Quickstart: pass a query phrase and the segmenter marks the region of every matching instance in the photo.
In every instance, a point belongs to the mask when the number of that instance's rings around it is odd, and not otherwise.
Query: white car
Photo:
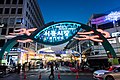
[[[120,65],[114,65],[110,67],[109,70],[100,70],[94,71],[93,76],[94,79],[99,80],[120,80]]]

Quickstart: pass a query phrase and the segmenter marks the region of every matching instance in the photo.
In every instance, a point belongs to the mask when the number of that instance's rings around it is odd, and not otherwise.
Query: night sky
[[[119,8],[120,10],[120,0],[38,0],[39,5],[45,22],[46,23],[53,21],[57,22],[58,21],[66,21],[64,20],[70,21],[74,21],[83,23],[87,23],[87,22],[91,16],[93,14],[108,13],[112,12],[110,11],[117,9],[115,8]]]
[[[53,21],[57,22],[58,21],[74,21],[86,24],[93,13],[94,14],[109,13],[114,10],[115,12],[116,8],[118,10],[120,10],[120,0],[38,0],[39,5],[45,22],[46,23]],[[52,46],[52,50],[62,50],[66,44],[67,43],[60,45],[56,46]]]

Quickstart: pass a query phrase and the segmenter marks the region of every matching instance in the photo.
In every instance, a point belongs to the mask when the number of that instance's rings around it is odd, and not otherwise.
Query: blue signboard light
[[[72,38],[81,28],[81,25],[76,23],[68,22],[61,22],[63,23],[58,23],[51,25],[46,28],[45,28],[36,34],[37,35],[33,37],[36,39],[40,42],[46,44],[55,45],[56,44],[60,44],[65,42]]]

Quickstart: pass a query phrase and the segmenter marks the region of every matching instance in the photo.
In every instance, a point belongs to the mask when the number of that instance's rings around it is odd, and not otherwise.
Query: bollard
[[[27,79],[26,72],[24,72],[24,80],[26,80]]]
[[[41,78],[41,71],[38,78],[40,80]]]
[[[78,73],[77,71],[76,73],[76,79],[78,79],[79,78]]]
[[[58,79],[60,80],[61,79],[60,74],[60,72],[58,72]]]

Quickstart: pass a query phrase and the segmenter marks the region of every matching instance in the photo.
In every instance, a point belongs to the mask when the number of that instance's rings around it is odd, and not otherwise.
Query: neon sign
[[[95,33],[92,31],[88,31],[90,32],[80,32],[76,33],[81,37],[84,37],[82,38],[73,37],[75,38],[73,39],[82,40],[92,40],[98,42],[103,42],[103,40],[99,39],[99,36],[97,35],[92,36],[94,35],[90,36],[87,35],[91,34]],[[102,33],[106,39],[107,38],[111,36],[110,35],[108,32],[104,31],[101,29],[97,29],[97,31]]]
[[[116,12],[112,12],[106,16],[105,15],[105,20],[113,21],[113,22],[118,20],[119,17],[120,19],[120,11],[118,12],[117,10]]]
[[[26,34],[26,35],[30,36],[32,32],[34,32],[37,28],[28,29],[22,28],[23,29],[14,30],[15,33],[9,33],[12,35],[10,36],[15,35],[22,35]],[[33,40],[31,39],[27,39],[25,40],[17,40],[17,42],[21,42],[24,43],[29,42],[33,42]]]
[[[29,39],[25,39],[27,40],[17,40],[17,42],[21,42],[24,43],[29,42],[33,42],[33,40]]]
[[[70,39],[71,38],[80,30],[81,26],[80,24],[74,23],[70,22],[72,23],[68,22],[64,22],[62,23],[58,23],[51,25],[46,28],[42,30],[38,33],[37,33],[35,37],[34,35],[34,38],[41,42],[45,44],[49,44],[47,43],[52,44],[56,44],[60,42],[64,42]]]
[[[61,43],[65,42],[74,36],[76,33],[82,29],[80,24],[74,23],[70,22],[72,23],[68,22],[64,22],[62,23],[57,23],[49,26],[38,32],[34,37],[34,39],[35,39],[40,42],[46,44],[58,44],[60,42]],[[14,31],[16,33],[9,33],[13,36],[14,35],[22,35],[26,34],[27,36],[31,36],[31,33],[34,32],[37,28],[28,29],[22,28],[23,29],[19,29]],[[22,43],[31,42],[34,40],[30,39],[25,39],[27,40],[16,40],[19,42],[24,42]]]
[[[32,32],[34,32],[37,28],[28,29],[24,28],[16,30],[13,31],[16,33],[9,33],[12,35],[21,35],[25,34],[29,36],[30,36]]]
[[[92,34],[94,33],[93,31],[85,32],[78,32],[78,30],[76,28],[80,27],[81,25],[69,23],[70,24],[66,23],[68,24],[63,23],[57,24],[56,24],[48,27],[39,32],[35,37],[34,35],[34,38],[44,42],[47,42],[52,43],[62,41],[69,38],[70,37],[77,32],[79,33],[76,33],[82,37],[84,38],[81,38],[73,37],[78,40],[92,40],[98,42],[103,42],[102,40],[98,39],[99,37],[98,35],[92,36],[88,36],[88,34]],[[29,36],[30,36],[32,32],[33,32],[38,28],[27,29],[23,28],[21,29],[15,30],[15,33],[11,33],[9,34],[16,35],[21,35],[25,34]],[[97,29],[97,31],[102,33],[103,34],[105,38],[107,38],[111,35],[109,33],[100,29]],[[34,40],[28,39],[24,40],[18,40],[16,41],[24,43],[28,42],[32,42]]]
[[[4,27],[4,24],[2,24],[1,23],[0,28]]]

